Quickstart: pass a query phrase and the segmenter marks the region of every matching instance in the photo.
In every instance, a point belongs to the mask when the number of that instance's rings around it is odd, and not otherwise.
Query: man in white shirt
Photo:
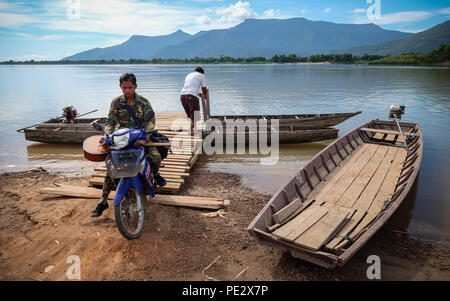
[[[201,67],[197,67],[194,72],[191,73],[186,76],[184,86],[181,91],[180,100],[188,118],[190,118],[191,122],[190,130],[191,136],[194,132],[195,123],[194,120],[194,112],[200,110],[199,98],[196,96],[203,96],[199,91],[201,87],[202,92],[205,97],[208,97],[208,90],[206,86],[206,80],[204,75],[204,71]]]

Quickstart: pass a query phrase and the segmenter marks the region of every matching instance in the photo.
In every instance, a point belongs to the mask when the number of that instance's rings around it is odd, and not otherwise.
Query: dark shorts
[[[192,120],[194,119],[194,111],[200,111],[199,98],[193,95],[182,95],[180,96],[180,100],[188,118]]]

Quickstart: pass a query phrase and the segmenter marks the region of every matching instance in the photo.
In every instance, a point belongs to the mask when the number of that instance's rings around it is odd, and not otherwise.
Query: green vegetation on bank
[[[315,63],[320,62],[343,63],[353,63],[366,62],[383,58],[383,56],[375,55],[369,55],[357,56],[348,53],[344,54],[324,54],[312,55],[308,57],[302,57],[294,54],[286,55],[276,55],[271,58],[261,57],[236,58],[228,56],[221,56],[217,58],[202,58],[196,57],[189,59],[166,59],[156,58],[149,60],[142,59],[116,60],[85,60],[73,61],[69,60],[51,61],[37,61],[33,60],[25,61],[13,61],[13,60],[2,62],[0,64],[6,65],[11,64],[36,65],[34,64],[51,65],[89,64],[173,64],[259,64],[282,63]]]
[[[368,62],[368,64],[375,65],[417,65],[421,66],[428,65],[433,65],[445,62],[445,61],[450,60],[450,44],[441,44],[438,48],[430,53],[426,54],[415,54],[413,53],[403,54],[400,56],[387,56],[381,59]]]
[[[387,56],[365,54],[360,56],[348,53],[340,54],[318,54],[305,57],[298,56],[294,54],[286,55],[276,55],[271,58],[261,57],[236,58],[228,56],[221,56],[217,58],[202,58],[196,57],[189,59],[166,59],[156,58],[149,60],[142,59],[114,60],[85,60],[73,61],[69,60],[49,61],[36,61],[32,60],[28,61],[11,61],[0,62],[3,65],[13,65],[17,64],[30,65],[48,65],[97,64],[260,64],[283,63],[317,63],[324,62],[349,64],[362,63],[382,65],[431,65],[441,63],[450,59],[450,44],[441,44],[438,49],[426,54],[404,54],[400,56],[395,56],[385,55]]]

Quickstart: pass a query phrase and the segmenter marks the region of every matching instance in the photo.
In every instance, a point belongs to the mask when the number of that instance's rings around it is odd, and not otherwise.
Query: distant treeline
[[[237,58],[226,56],[204,58],[195,57],[190,59],[166,59],[156,58],[149,60],[142,59],[114,60],[84,60],[72,61],[68,60],[50,61],[37,61],[33,60],[25,61],[12,61],[14,60],[0,62],[0,64],[22,64],[26,65],[30,64],[55,65],[86,64],[228,64],[259,64],[282,63],[328,62],[335,63],[352,63],[365,62],[382,59],[384,56],[366,54],[361,56],[355,56],[349,53],[343,54],[321,54],[304,57],[293,54],[287,55],[276,55],[271,58],[261,57]]]
[[[203,58],[196,57],[189,59],[168,59],[154,58],[150,60],[142,59],[114,60],[84,60],[72,61],[68,60],[50,61],[37,61],[33,60],[25,61],[11,61],[0,62],[0,64],[6,65],[11,64],[22,64],[26,65],[30,64],[55,65],[86,64],[259,64],[282,63],[315,63],[319,62],[342,63],[350,64],[355,63],[382,64],[419,65],[430,65],[450,60],[450,44],[441,44],[438,49],[426,54],[404,54],[398,57],[387,55],[373,55],[365,54],[360,56],[348,53],[340,54],[317,54],[304,57],[293,54],[285,55],[276,55],[271,58],[261,57],[237,58],[226,56]]]
[[[437,49],[427,54],[417,54],[411,53],[403,54],[400,56],[387,56],[381,59],[369,62],[369,64],[380,65],[433,65],[441,63],[450,60],[450,44],[441,44]]]

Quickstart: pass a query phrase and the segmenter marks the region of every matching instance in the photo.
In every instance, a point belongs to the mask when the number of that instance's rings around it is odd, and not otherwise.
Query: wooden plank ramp
[[[162,187],[157,186],[157,193],[170,194],[177,194],[184,183],[186,178],[190,176],[190,171],[194,166],[199,157],[195,150],[202,147],[202,139],[199,137],[194,137],[184,132],[171,130],[171,123],[176,122],[191,122],[186,117],[184,113],[156,113],[156,128],[162,133],[168,136],[169,140],[172,144],[172,150],[165,159],[161,162],[161,166],[159,172],[167,181],[166,186]],[[107,173],[106,166],[95,168],[92,177],[89,181],[89,186],[102,187]]]

